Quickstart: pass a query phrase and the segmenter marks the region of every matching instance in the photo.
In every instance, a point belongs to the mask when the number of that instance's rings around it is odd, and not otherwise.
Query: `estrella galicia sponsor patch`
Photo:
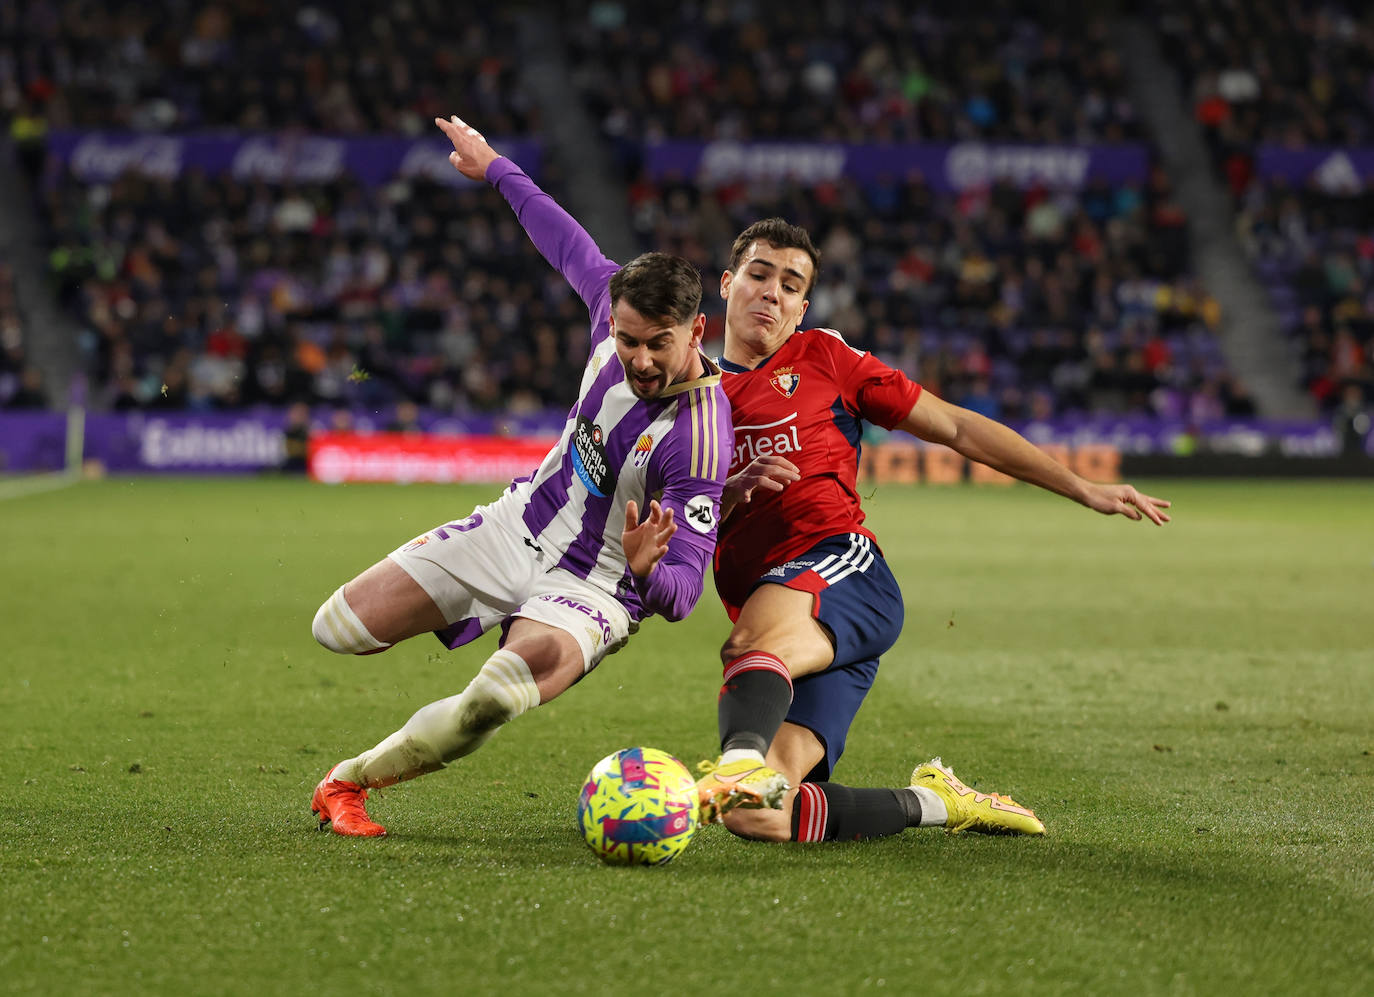
[[[710,532],[716,524],[713,499],[706,495],[698,495],[689,500],[684,507],[687,522],[697,532],[705,534]]]
[[[614,491],[616,480],[605,449],[602,429],[585,416],[579,414],[573,435],[571,455],[574,470],[578,477],[593,495],[602,498]]]

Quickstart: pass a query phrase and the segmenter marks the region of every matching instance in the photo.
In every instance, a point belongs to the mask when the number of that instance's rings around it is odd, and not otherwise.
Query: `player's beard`
[[[626,381],[635,395],[642,400],[652,400],[660,396],[666,386],[664,376],[661,372],[654,374],[651,380],[641,381],[632,371],[626,370]]]

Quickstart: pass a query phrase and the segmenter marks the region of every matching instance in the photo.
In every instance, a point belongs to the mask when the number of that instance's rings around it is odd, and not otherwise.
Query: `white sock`
[[[344,597],[344,586],[340,586],[319,609],[312,623],[312,633],[322,646],[341,654],[361,654],[392,646],[376,639],[369,631]]]
[[[736,748],[727,750],[722,754],[719,765],[723,766],[742,759],[752,759],[762,765],[765,760],[763,754],[754,749],[746,748]]]
[[[942,799],[931,788],[924,786],[910,786],[905,788],[916,795],[920,802],[921,810],[920,827],[935,826],[944,826],[948,821],[947,809]]]
[[[461,694],[425,705],[398,730],[369,751],[338,765],[334,777],[370,788],[380,788],[438,770],[447,763],[473,752],[504,724],[539,704],[539,692],[527,663],[518,655],[503,649],[494,653]]]

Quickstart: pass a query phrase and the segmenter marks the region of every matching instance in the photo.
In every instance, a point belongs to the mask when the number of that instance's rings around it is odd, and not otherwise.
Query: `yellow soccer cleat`
[[[912,773],[910,785],[928,788],[937,794],[945,804],[948,815],[946,826],[949,833],[959,833],[966,830],[987,834],[1011,834],[1044,835],[1045,827],[1032,811],[1001,794],[977,792],[963,783],[937,757],[919,766]]]
[[[722,766],[719,761],[701,761],[697,769],[705,774],[696,783],[699,800],[697,819],[701,825],[717,822],[727,813],[735,808],[758,809],[780,809],[785,794],[791,787],[782,774],[753,759],[744,758]]]

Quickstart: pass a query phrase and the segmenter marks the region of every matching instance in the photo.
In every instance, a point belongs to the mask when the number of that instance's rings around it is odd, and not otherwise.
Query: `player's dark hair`
[[[623,266],[612,276],[609,285],[612,306],[623,300],[646,318],[677,325],[692,321],[698,316],[703,290],[701,276],[695,265],[683,258],[659,252],[649,252],[641,255]]]
[[[814,287],[819,274],[821,254],[805,228],[789,223],[780,217],[772,217],[755,222],[742,231],[736,238],[732,246],[728,269],[732,272],[737,272],[746,251],[756,241],[763,241],[778,249],[801,249],[809,255],[813,266],[811,281],[806,288],[805,295],[809,294]]]

